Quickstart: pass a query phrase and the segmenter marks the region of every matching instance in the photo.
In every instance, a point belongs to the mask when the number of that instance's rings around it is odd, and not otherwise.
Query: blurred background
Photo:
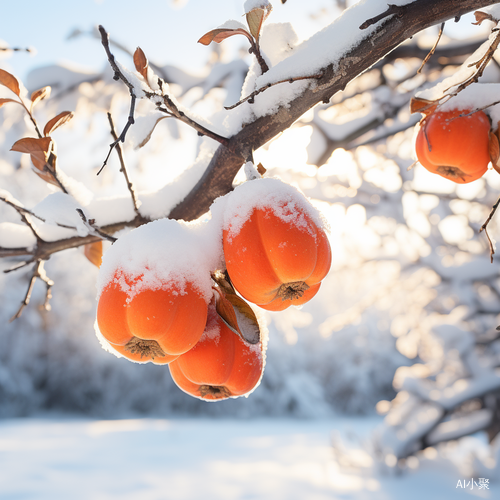
[[[336,418],[382,426],[378,446],[370,445],[364,451],[389,468],[412,469],[410,457],[429,448],[428,431],[441,424],[466,416],[469,427],[457,420],[459,431],[432,444],[452,441],[474,433],[476,456],[497,436],[500,417],[496,367],[500,365],[500,350],[496,329],[500,319],[499,258],[490,263],[488,239],[478,232],[499,195],[500,177],[493,169],[476,182],[460,186],[427,172],[420,164],[409,170],[415,160],[412,143],[418,116],[409,114],[410,97],[453,73],[487,39],[490,26],[471,26],[472,15],[447,24],[437,51],[419,74],[417,70],[438,36],[438,27],[428,29],[394,51],[332,99],[307,113],[292,127],[254,154],[272,175],[299,187],[323,212],[331,227],[332,269],[314,300],[300,309],[264,314],[270,337],[263,383],[249,397],[209,404],[189,397],[174,386],[165,367],[133,364],[102,351],[94,333],[97,270],[78,248],[55,255],[46,263],[47,274],[54,282],[50,312],[44,311],[45,286],[37,282],[30,304],[19,319],[9,323],[24,297],[31,273],[25,270],[1,275],[0,418],[62,416],[98,419],[209,417],[248,419],[262,418],[325,419],[332,430]],[[130,98],[124,85],[114,81],[95,27],[100,23],[109,31],[115,57],[132,70],[131,54],[139,45],[185,108],[207,119],[238,99],[251,59],[243,37],[234,37],[215,47],[195,43],[203,34],[231,18],[244,22],[242,0],[142,1],[89,0],[67,3],[49,0],[43,4],[28,1],[23,13],[12,3],[3,7],[0,22],[0,68],[17,75],[29,92],[50,84],[53,96],[39,104],[35,113],[41,124],[64,110],[76,112],[72,121],[55,132],[60,168],[85,186],[94,198],[127,195],[126,186],[114,154],[105,170],[97,176],[111,141],[105,112],[112,111],[118,129],[126,123]],[[129,174],[139,194],[171,182],[195,160],[200,143],[197,133],[182,124],[164,119],[156,128],[148,145],[137,149],[132,132],[124,147]],[[32,173],[28,156],[9,151],[14,142],[33,133],[19,106],[5,105],[0,109],[0,185],[31,210],[54,190]],[[329,24],[351,2],[327,0],[289,1],[284,5],[275,0],[266,30],[270,42],[274,23],[291,22],[300,41]],[[394,415],[392,430],[408,424],[421,408],[428,409],[430,390],[442,391],[432,401],[447,410],[426,429],[420,428],[411,436],[387,437],[391,426],[378,415]],[[461,380],[473,381],[484,375],[490,383],[452,403],[439,403],[446,390]],[[467,453],[466,474],[493,473],[496,461],[479,460],[474,467]],[[487,68],[481,82],[500,83],[500,65],[495,59]],[[2,203],[0,213],[1,223],[20,223],[16,211]],[[497,217],[488,226],[493,240],[500,232]],[[263,31],[262,50],[273,52]],[[470,354],[484,370],[471,369]],[[9,97],[7,88],[0,88],[0,97]],[[138,115],[147,110],[139,101]],[[14,262],[0,262],[3,270]]]

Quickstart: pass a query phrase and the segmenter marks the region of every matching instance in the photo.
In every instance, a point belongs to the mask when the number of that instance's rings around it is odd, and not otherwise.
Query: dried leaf
[[[435,110],[437,106],[437,102],[415,97],[412,97],[410,103],[410,112],[413,113],[419,112],[425,115],[427,115],[431,113]]]
[[[481,25],[483,21],[488,20],[492,21],[496,23],[498,21],[491,16],[491,15],[481,11],[477,11],[473,13],[477,22],[471,24],[476,25]]]
[[[18,80],[11,74],[6,71],[2,69],[0,69],[0,84],[8,88],[18,96],[20,96],[20,88]]]
[[[163,116],[159,118],[158,118],[154,124],[152,129],[151,129],[147,135],[136,147],[136,149],[142,148],[144,146],[148,143],[151,137],[153,132],[155,129],[157,124],[161,121],[166,118],[168,118],[168,116]]]
[[[215,29],[207,33],[200,38],[197,42],[205,45],[209,45],[212,41],[216,43],[220,43],[227,38],[237,34],[241,34],[245,36],[252,41],[251,35],[245,30],[241,28],[235,29],[223,28]]]
[[[43,132],[46,137],[50,135],[54,131],[62,125],[66,123],[72,119],[75,113],[69,111],[65,111],[48,121],[44,128]]]
[[[49,97],[51,92],[51,88],[50,86],[46,86],[32,93],[31,98],[31,111],[35,105],[40,101],[45,98]]]
[[[226,325],[235,333],[239,335],[245,342],[252,344],[257,344],[260,340],[260,328],[254,312],[248,303],[234,293],[230,293],[226,290],[219,287],[214,287],[216,299],[216,308],[217,312]]]
[[[0,98],[0,107],[1,107],[5,104],[9,102],[18,103],[16,104],[21,104],[20,102],[13,99],[7,98]]]
[[[148,81],[148,61],[144,53],[140,47],[137,47],[136,51],[134,52],[133,59],[136,70],[140,73],[145,80]]]
[[[497,129],[496,133],[490,132],[489,150],[491,162],[494,169],[500,174],[500,142],[498,136],[500,130]]]
[[[84,254],[87,259],[94,265],[99,268],[102,262],[103,248],[102,241],[98,241],[90,244],[84,245]]]
[[[259,163],[256,168],[257,168],[258,173],[262,176],[263,175],[267,172],[267,169],[261,164],[263,163]]]
[[[29,154],[36,173],[44,180],[54,185],[59,186],[59,185],[50,172],[51,171],[47,171],[46,166],[52,151],[52,140],[49,136],[42,138],[24,138],[19,140],[12,146],[11,151],[15,151]]]
[[[265,10],[261,8],[256,8],[247,13],[246,16],[248,27],[249,25],[250,32],[253,36],[255,40],[258,40],[264,19],[265,19]]]
[[[248,343],[253,344],[257,344],[260,340],[260,328],[255,314],[253,310],[247,302],[237,295],[226,295],[227,300],[233,305],[236,316],[239,329],[241,333],[241,337]]]

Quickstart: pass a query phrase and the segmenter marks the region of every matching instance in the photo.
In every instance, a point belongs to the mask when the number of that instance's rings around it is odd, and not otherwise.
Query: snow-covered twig
[[[46,285],[46,293],[45,300],[43,306],[46,310],[50,310],[50,306],[49,301],[51,297],[51,289],[54,284],[52,280],[48,278],[44,269],[44,260],[37,260],[31,277],[25,297],[20,307],[14,316],[10,319],[10,323],[11,322],[20,317],[25,307],[29,304],[31,297],[33,289],[35,283],[37,278],[41,279]]]

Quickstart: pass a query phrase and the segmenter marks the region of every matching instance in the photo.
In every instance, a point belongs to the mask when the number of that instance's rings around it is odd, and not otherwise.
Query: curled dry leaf
[[[229,328],[246,342],[250,344],[257,344],[260,340],[260,328],[255,314],[250,305],[235,293],[234,288],[223,285],[214,287],[215,294],[216,310],[220,317]]]
[[[43,133],[47,138],[51,133],[62,125],[70,121],[73,117],[75,113],[68,111],[64,111],[53,118],[45,125]]]
[[[90,244],[84,245],[84,254],[87,259],[93,264],[99,268],[102,262],[103,248],[102,241],[98,241]]]
[[[476,25],[481,25],[483,21],[488,20],[492,21],[496,23],[499,21],[496,19],[490,14],[481,11],[477,11],[473,13],[477,22],[471,24]]]
[[[15,151],[29,154],[36,174],[44,180],[54,185],[59,186],[59,184],[55,179],[51,172],[47,169],[49,158],[52,152],[53,145],[51,137],[45,137],[43,138],[24,138],[19,140],[12,146],[11,151]]]
[[[249,27],[251,33],[255,40],[258,40],[263,23],[270,13],[272,8],[269,3],[265,8],[255,8],[246,14],[247,23]]]
[[[209,45],[212,41],[216,43],[220,43],[227,38],[237,34],[241,34],[247,37],[251,41],[253,41],[251,35],[245,30],[241,28],[234,29],[226,28],[218,28],[220,29],[215,29],[207,33],[200,38],[197,42],[205,45]]]
[[[136,70],[138,71],[147,83],[148,81],[148,62],[147,58],[141,48],[137,47],[136,51],[134,52],[133,59]]]
[[[46,86],[42,88],[33,92],[31,96],[31,111],[35,105],[40,101],[45,98],[49,97],[51,92],[51,88],[50,86]]]
[[[424,99],[416,97],[412,97],[410,101],[410,112],[413,113],[419,112],[425,115],[427,115],[431,113],[435,110],[437,106],[437,102]]]
[[[2,69],[0,69],[0,84],[8,88],[18,96],[20,96],[20,88],[18,80],[11,74],[6,71]]]
[[[5,104],[9,102],[18,103],[16,104],[20,104],[22,103],[13,99],[7,98],[0,98],[0,107],[1,107]]]
[[[259,163],[256,168],[257,168],[258,173],[262,176],[267,172],[267,169],[261,164],[263,163]]]
[[[489,141],[489,152],[492,165],[495,170],[500,174],[500,143],[497,135],[499,132],[498,129],[496,133],[490,132]]]

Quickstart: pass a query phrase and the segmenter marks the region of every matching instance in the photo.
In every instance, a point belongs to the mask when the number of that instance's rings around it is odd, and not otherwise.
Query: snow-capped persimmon
[[[490,140],[490,121],[487,115],[481,110],[474,112],[470,109],[457,109],[448,111],[434,111],[423,118],[420,123],[415,146],[418,160],[427,170],[460,184],[472,182],[485,174],[490,160],[489,144]]]
[[[187,282],[182,286],[174,282],[157,283],[154,288],[144,287],[140,277],[130,281],[122,273],[116,272],[113,279],[104,287],[100,295],[97,308],[97,325],[101,334],[116,352],[132,360],[140,362],[152,361],[157,364],[165,364],[173,360],[193,347],[203,334],[207,316],[207,305],[205,300],[191,283]],[[124,282],[127,292],[122,288]]]
[[[193,348],[170,363],[169,368],[173,379],[180,389],[195,397],[206,400],[220,400],[247,394],[257,386],[262,376],[264,365],[264,356],[261,342],[252,345],[247,343],[229,328],[218,315],[213,304],[209,308],[207,324],[204,334],[200,340]]]
[[[331,249],[325,232],[299,203],[283,203],[273,206],[255,208],[237,233],[226,228],[223,232],[223,246],[228,274],[235,288],[246,299],[270,311],[281,311],[292,305],[301,305],[310,300],[319,290],[321,280],[327,275],[331,264]]]

